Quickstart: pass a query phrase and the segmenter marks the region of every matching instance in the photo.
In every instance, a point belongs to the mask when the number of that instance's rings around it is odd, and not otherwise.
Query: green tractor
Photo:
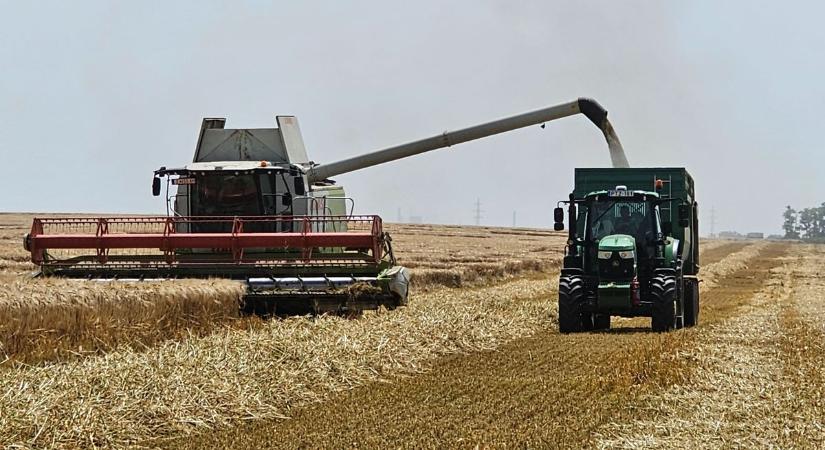
[[[684,168],[600,168],[596,169],[576,169],[574,191],[566,202],[569,225],[569,235],[559,282],[559,330],[563,333],[609,329],[611,316],[632,317],[651,317],[653,331],[664,331],[697,325],[699,312],[699,292],[697,275],[699,267],[697,203],[695,197],[693,180]],[[564,230],[564,208],[558,207],[554,210],[555,230]]]

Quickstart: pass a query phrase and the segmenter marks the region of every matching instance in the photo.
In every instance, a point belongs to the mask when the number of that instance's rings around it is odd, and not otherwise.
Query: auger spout
[[[331,163],[318,165],[309,170],[308,177],[310,182],[320,181],[331,177],[399,159],[510,131],[578,114],[585,114],[603,133],[607,141],[613,167],[630,167],[617,135],[607,118],[607,111],[593,99],[580,98],[574,101],[500,119],[451,132],[447,131],[441,134]]]

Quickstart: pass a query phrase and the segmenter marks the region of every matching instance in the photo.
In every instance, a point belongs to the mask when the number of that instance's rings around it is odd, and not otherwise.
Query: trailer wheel
[[[660,276],[654,277],[651,281],[651,292],[653,304],[652,315],[652,327],[653,331],[660,332],[668,331],[676,327],[676,278],[672,276]]]
[[[699,308],[699,292],[697,279],[686,279],[684,283],[685,311],[685,327],[691,327],[698,324]]]
[[[558,315],[559,331],[563,333],[579,332],[584,330],[583,315],[581,312],[581,304],[584,293],[584,282],[580,277],[570,276],[561,276],[559,283]],[[587,318],[591,317],[588,313]]]

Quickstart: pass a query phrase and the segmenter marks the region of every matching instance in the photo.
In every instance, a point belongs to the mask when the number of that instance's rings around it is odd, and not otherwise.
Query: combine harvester
[[[381,307],[393,308],[407,303],[409,278],[406,270],[396,264],[389,235],[383,231],[381,218],[369,215],[353,215],[354,203],[330,177],[445,147],[582,113],[601,129],[607,139],[614,167],[627,167],[627,159],[607,117],[607,112],[593,100],[579,100],[439,135],[328,164],[317,165],[308,158],[296,117],[277,116],[278,129],[224,129],[225,119],[203,119],[193,163],[180,168],[161,168],[154,173],[152,189],[155,197],[166,191],[167,213],[166,217],[36,218],[24,244],[43,275],[109,280],[208,277],[221,277],[242,280],[247,284],[242,306],[244,312],[260,314],[348,313]]]

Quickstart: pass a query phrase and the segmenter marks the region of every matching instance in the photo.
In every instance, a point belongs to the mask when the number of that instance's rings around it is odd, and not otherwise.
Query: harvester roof
[[[300,166],[288,164],[275,164],[265,161],[218,161],[214,162],[197,162],[186,165],[185,168],[190,171],[208,171],[233,170],[238,171],[261,170],[303,170]]]
[[[154,173],[159,176],[172,175],[187,175],[199,172],[242,172],[247,173],[251,171],[284,171],[305,173],[305,169],[300,166],[286,163],[277,164],[273,164],[267,161],[217,161],[213,162],[205,162],[191,163],[183,167],[177,168],[168,168],[162,167]]]

